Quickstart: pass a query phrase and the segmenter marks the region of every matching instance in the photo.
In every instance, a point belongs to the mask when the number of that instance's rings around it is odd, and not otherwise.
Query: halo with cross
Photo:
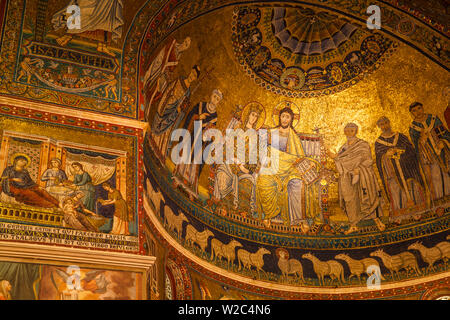
[[[285,108],[287,107],[291,109],[294,113],[294,117],[292,125],[294,128],[297,125],[300,118],[300,108],[294,103],[290,101],[283,101],[277,105],[273,110],[273,112],[272,119],[275,126],[279,126],[279,119],[280,111]]]

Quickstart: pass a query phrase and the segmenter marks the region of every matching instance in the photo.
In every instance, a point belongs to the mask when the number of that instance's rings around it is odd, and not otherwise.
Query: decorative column
[[[66,165],[66,150],[62,147],[58,147],[57,150],[57,157],[59,156],[61,160],[62,164],[62,167],[65,172],[66,170],[66,174],[67,174]]]
[[[41,150],[41,154],[39,168],[37,180],[36,182],[42,187],[45,187],[45,181],[41,181],[41,179],[40,178],[47,168],[48,168],[49,163],[50,141],[46,141],[42,143]]]
[[[8,157],[9,141],[9,137],[7,136],[3,136],[1,143],[0,154],[0,175],[7,166],[8,164]]]
[[[324,224],[328,224],[330,223],[329,218],[330,218],[330,214],[328,210],[328,197],[329,199],[328,190],[328,182],[327,180],[322,178],[320,182],[320,203],[323,220]],[[327,163],[327,159],[326,150],[323,142],[323,138],[321,135],[320,140],[320,161],[322,166],[325,167]]]
[[[126,180],[127,173],[126,170],[126,156],[121,156],[123,157],[119,157],[116,161],[116,188],[120,191],[122,195],[125,200],[127,199]]]

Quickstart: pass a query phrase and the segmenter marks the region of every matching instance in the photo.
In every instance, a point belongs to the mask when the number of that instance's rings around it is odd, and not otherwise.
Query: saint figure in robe
[[[187,191],[191,199],[198,198],[198,179],[202,171],[205,162],[195,163],[194,159],[196,146],[202,146],[196,150],[204,150],[207,143],[203,141],[203,137],[202,133],[211,128],[215,128],[217,120],[217,108],[223,97],[221,90],[215,89],[211,95],[210,102],[200,102],[191,109],[185,118],[186,119],[182,127],[185,130],[189,131],[191,139],[191,147],[190,152],[186,160],[181,163],[176,165],[173,175],[175,183]],[[199,127],[203,128],[200,130],[194,131],[194,121],[200,121]]]
[[[391,219],[396,220],[401,219],[402,216],[408,216],[408,213],[415,212],[425,209],[425,186],[421,174],[419,164],[414,146],[404,134],[392,131],[390,120],[386,117],[381,117],[377,122],[378,127],[383,131],[375,143],[376,164],[387,196],[389,198],[391,206]]]
[[[244,156],[249,158],[242,163],[227,163],[219,164],[215,171],[214,198],[226,203],[231,203],[231,209],[240,211],[257,215],[256,204],[256,179],[259,172],[260,165],[258,154],[258,148],[254,148],[253,144],[257,144],[257,132],[263,125],[265,121],[265,111],[263,106],[257,102],[253,102],[244,107],[239,116],[236,112],[226,129],[235,129],[237,141],[242,141],[245,143]],[[227,136],[228,140],[234,145],[234,153],[239,152],[238,148],[234,142],[234,137]]]
[[[174,39],[168,42],[158,53],[150,63],[144,76],[143,84],[146,108],[145,111],[145,120],[149,121],[150,107],[154,100],[158,100],[160,96],[164,91],[169,83],[173,73],[177,66],[182,53],[190,47],[191,43],[190,37],[186,37],[183,42],[179,43]]]
[[[165,91],[157,102],[152,107],[156,107],[156,113],[152,122],[150,140],[150,145],[155,153],[162,165],[164,165],[170,144],[170,140],[173,129],[178,127],[185,115],[185,110],[189,107],[192,83],[197,80],[200,74],[200,68],[196,65],[192,68],[188,78],[180,77],[169,84]]]
[[[425,113],[421,103],[415,102],[409,108],[414,120],[410,126],[409,134],[416,150],[417,156],[424,171],[424,175],[430,191],[432,200],[440,199],[450,194],[449,159],[450,161],[450,133],[439,118],[435,115]]]
[[[346,232],[347,234],[358,231],[358,223],[367,220],[373,220],[381,232],[386,228],[379,218],[382,217],[381,201],[382,199],[381,193],[373,167],[373,162],[369,143],[356,136],[358,131],[358,126],[353,123],[348,123],[344,129],[344,133],[347,137],[347,141],[339,150],[337,154],[329,153],[329,156],[334,159],[339,176],[338,184],[340,204],[347,216],[351,227]]]
[[[0,194],[2,192],[11,197],[13,197],[16,201],[27,205],[45,208],[59,208],[59,201],[53,197],[46,191],[38,186],[32,179],[26,167],[28,166],[30,161],[28,157],[24,155],[17,155],[14,159],[12,165],[7,167],[3,172],[1,178]]]
[[[124,21],[123,14],[123,0],[70,0],[64,8],[53,15],[52,23],[55,30],[63,28],[67,28],[66,34],[55,41],[61,46],[66,46],[72,39],[74,34],[82,38],[97,42],[97,51],[115,56],[107,47],[112,41],[116,42],[121,39],[122,35]],[[68,28],[67,23],[68,17],[74,15],[71,13],[67,13],[67,8],[72,5],[77,5],[80,10],[80,28]]]
[[[295,165],[300,159],[305,158],[305,153],[300,139],[293,127],[294,113],[291,108],[285,107],[279,113],[279,124],[276,128],[269,130],[267,140],[269,145],[268,149],[271,159],[278,158],[276,167],[270,166],[274,170],[262,170],[257,178],[256,185],[256,197],[258,214],[266,226],[270,225],[272,219],[281,218],[284,225],[300,225],[305,232],[310,229],[306,219],[306,215],[303,211],[303,202],[305,196],[303,178]],[[262,169],[267,169],[268,165],[267,161],[263,159]],[[272,142],[278,140],[278,145]]]

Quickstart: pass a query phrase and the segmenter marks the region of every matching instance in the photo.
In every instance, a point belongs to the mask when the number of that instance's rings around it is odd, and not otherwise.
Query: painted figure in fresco
[[[96,216],[95,213],[79,205],[80,199],[85,195],[79,191],[73,198],[68,198],[63,201],[64,222],[65,226],[78,230],[98,232],[98,230],[88,219],[86,215]]]
[[[79,285],[69,289],[67,286],[57,284],[60,280],[64,284],[70,283],[70,277],[76,273],[81,274],[79,270],[74,269],[69,266],[65,271],[55,267],[55,273],[51,272],[52,278],[54,274],[59,276],[61,280],[55,277],[59,281],[57,282],[51,281],[58,293],[58,298],[65,300],[82,300],[81,296],[85,293],[89,292],[91,294],[97,294],[97,295],[104,294],[108,291],[108,286],[111,282],[107,280],[104,270],[95,270],[84,272],[82,277],[80,277]],[[95,299],[91,296],[90,294],[90,299]]]
[[[421,103],[415,101],[409,108],[414,120],[410,126],[409,134],[416,150],[419,161],[424,171],[425,178],[431,193],[432,200],[440,199],[450,194],[450,185],[449,168],[450,152],[449,148],[450,144],[450,133],[439,118],[434,115],[425,113]]]
[[[21,69],[18,75],[17,80],[18,81],[20,81],[22,77],[26,76],[26,83],[30,83],[32,76],[35,71],[33,68],[35,68],[34,65],[39,63],[39,59],[32,59],[29,57],[25,57],[21,63],[20,62]]]
[[[112,41],[116,42],[121,39],[122,35],[124,21],[123,14],[123,0],[70,0],[62,10],[53,15],[52,23],[55,30],[63,28],[67,30],[67,34],[57,39],[57,43],[61,46],[66,46],[72,39],[74,34],[80,37],[98,43],[97,50],[99,52],[114,56],[115,54],[110,51],[107,46],[111,44]],[[73,14],[67,14],[67,7],[71,5],[76,5],[80,8],[81,28],[68,29],[67,26],[67,18]]]
[[[11,197],[15,198],[16,201],[27,205],[45,208],[59,208],[59,201],[53,197],[46,191],[38,186],[32,179],[26,167],[29,165],[30,161],[28,156],[24,155],[16,155],[13,161],[13,164],[5,169],[1,177],[1,186],[0,191]]]
[[[75,209],[79,212],[82,213],[88,213],[86,214],[97,216],[97,214],[93,212],[86,208],[83,202],[84,197],[85,193],[82,191],[77,191],[71,194],[71,199],[73,200]]]
[[[390,201],[393,217],[407,213],[406,208],[412,208],[416,211],[425,208],[425,194],[424,190],[425,186],[421,174],[418,159],[414,147],[405,135],[392,130],[389,118],[383,116],[377,122],[378,127],[383,131],[375,143],[376,164],[387,195]]]
[[[260,166],[259,160],[255,164],[247,162],[240,164],[221,164],[217,166],[215,178],[214,191],[214,197],[219,200],[224,199],[225,201],[230,194],[231,196],[232,206],[235,210],[239,209],[244,212],[256,213],[256,180]],[[245,154],[250,156],[250,152],[257,152],[257,149],[253,149],[249,147],[250,137],[245,133],[251,129],[258,131],[263,125],[265,121],[265,111],[263,106],[258,103],[251,103],[243,109],[239,118],[233,117],[226,129],[241,129],[237,137],[238,140],[245,139]],[[235,153],[237,147],[234,143],[235,149]]]
[[[358,126],[353,123],[348,123],[344,129],[344,133],[347,137],[347,141],[339,150],[337,154],[329,152],[329,156],[334,159],[339,176],[338,182],[340,203],[342,208],[347,215],[349,220],[350,226],[346,233],[350,233],[358,231],[358,223],[364,220],[373,219],[380,231],[384,230],[385,226],[378,218],[382,216],[381,201],[381,193],[373,167],[373,161],[369,144],[356,136],[358,131]]]
[[[183,187],[189,194],[191,199],[198,197],[198,179],[203,169],[204,163],[198,164],[194,164],[194,147],[201,142],[202,151],[207,143],[202,141],[204,137],[200,136],[201,132],[197,132],[197,136],[194,136],[194,121],[200,121],[201,123],[202,132],[215,127],[217,120],[217,108],[223,97],[221,90],[215,89],[211,95],[210,102],[200,102],[191,109],[185,118],[186,119],[182,128],[188,130],[191,135],[191,148],[189,157],[190,161],[186,163],[177,164],[173,174],[175,183]]]
[[[1,280],[3,281],[0,281],[0,300],[12,300],[11,292],[12,288],[12,287],[9,281],[5,280]]]
[[[45,187],[48,192],[50,187],[62,185],[62,183],[68,180],[67,176],[64,170],[60,169],[62,164],[60,159],[55,158],[50,161],[50,167],[46,170],[44,172],[42,176],[41,177],[41,181],[45,181],[46,184]]]
[[[171,76],[179,62],[182,53],[190,47],[191,43],[190,37],[186,37],[183,42],[177,43],[175,39],[168,42],[165,46],[152,61],[144,76],[143,84],[146,107],[145,119],[149,122],[149,108],[153,103],[154,100],[158,100],[159,97],[164,91],[170,81]]]
[[[131,212],[128,212],[128,207],[126,202],[123,198],[119,190],[113,188],[110,184],[105,182],[102,186],[108,193],[108,200],[99,199],[98,202],[105,206],[108,205],[114,205],[114,210],[113,227],[111,231],[112,234],[123,235],[129,235],[129,222],[134,220]]]
[[[156,107],[157,112],[154,117],[152,124],[150,140],[150,144],[154,150],[158,159],[164,164],[168,152],[170,137],[173,129],[178,127],[185,114],[184,110],[188,107],[190,102],[191,88],[192,83],[197,80],[200,74],[200,68],[196,65],[194,65],[188,77],[180,77],[169,84],[157,104],[149,107]]]
[[[91,211],[95,211],[95,188],[92,182],[92,178],[89,173],[85,172],[81,163],[77,162],[73,162],[71,165],[74,173],[74,179],[72,185],[77,191],[81,191],[84,195],[83,200],[83,204],[85,208]]]
[[[266,225],[270,225],[270,221],[275,218],[280,217],[285,225],[295,225],[300,224],[305,232],[309,229],[303,209],[302,201],[304,196],[303,189],[303,179],[295,165],[299,159],[305,158],[305,153],[299,137],[293,127],[294,113],[290,107],[284,107],[279,114],[279,126],[269,131],[270,135],[278,135],[279,139],[279,145],[275,146],[271,145],[269,151],[278,153],[278,171],[259,175],[256,182],[256,191],[257,209],[259,216],[263,220]],[[268,136],[268,144],[272,139]]]

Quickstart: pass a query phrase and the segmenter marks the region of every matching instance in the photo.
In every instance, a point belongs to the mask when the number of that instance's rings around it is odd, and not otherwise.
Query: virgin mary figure
[[[234,209],[246,212],[256,213],[256,196],[255,189],[257,176],[260,166],[258,159],[257,148],[252,148],[251,143],[251,133],[256,134],[259,129],[263,126],[266,117],[264,108],[260,103],[253,102],[245,106],[241,113],[241,117],[233,117],[227,129],[235,129],[237,140],[245,143],[244,156],[248,155],[248,160],[241,163],[229,163],[227,154],[227,163],[219,165],[216,170],[214,193],[216,199],[225,199],[231,196]],[[233,142],[234,154],[238,151]],[[252,159],[256,159],[256,161],[249,161]]]
[[[3,172],[1,177],[0,194],[2,192],[19,202],[27,205],[45,208],[59,208],[59,201],[53,197],[46,191],[38,186],[35,181],[33,181],[27,169],[26,169],[30,163],[30,160],[28,156],[24,154],[18,154],[14,157],[12,165],[7,167]]]

